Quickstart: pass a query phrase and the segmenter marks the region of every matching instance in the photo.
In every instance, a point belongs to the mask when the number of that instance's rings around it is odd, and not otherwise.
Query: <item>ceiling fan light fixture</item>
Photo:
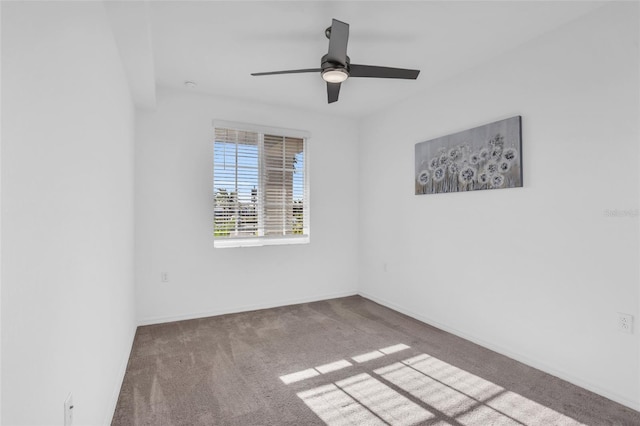
[[[349,76],[349,74],[346,69],[340,68],[330,68],[322,71],[322,76],[323,80],[329,83],[341,83],[345,81]]]

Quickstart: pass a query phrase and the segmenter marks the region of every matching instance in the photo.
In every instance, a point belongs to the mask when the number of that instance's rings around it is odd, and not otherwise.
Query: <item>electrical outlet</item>
[[[64,426],[72,426],[73,422],[73,411],[74,407],[72,393],[70,393],[67,397],[64,402]]]
[[[633,316],[629,314],[622,313],[618,313],[618,330],[625,333],[632,334],[633,332]]]
[[[169,281],[168,277],[168,273],[166,272],[162,272],[161,275],[161,282],[167,282]]]

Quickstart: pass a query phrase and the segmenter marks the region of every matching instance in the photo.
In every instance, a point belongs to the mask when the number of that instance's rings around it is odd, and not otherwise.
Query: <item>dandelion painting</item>
[[[522,187],[521,130],[521,116],[515,116],[510,118],[439,138],[415,144],[415,194],[428,194],[477,190]]]

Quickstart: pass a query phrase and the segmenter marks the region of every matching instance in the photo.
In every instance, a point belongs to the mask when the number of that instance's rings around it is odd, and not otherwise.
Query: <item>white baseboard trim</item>
[[[185,320],[195,319],[251,311],[285,306],[344,297],[353,296],[359,293],[355,290],[342,292],[314,296],[294,299],[289,299],[273,302],[246,305],[203,312],[193,313],[188,313],[176,315],[143,318],[138,320],[138,325],[140,326],[157,324]]]
[[[569,373],[557,369],[545,363],[509,349],[492,343],[477,337],[448,326],[423,315],[404,308],[394,303],[372,295],[365,292],[359,291],[358,294],[363,297],[420,321],[465,339],[513,359],[552,375],[623,405],[637,411],[640,411],[640,402],[632,400],[577,377]]]
[[[123,381],[133,345],[136,332],[138,326],[134,326],[131,332],[128,340],[129,344],[127,345],[128,349],[122,356],[122,358],[116,379],[117,379],[114,388],[109,404],[106,416],[103,425],[107,426],[111,425],[117,404]]]

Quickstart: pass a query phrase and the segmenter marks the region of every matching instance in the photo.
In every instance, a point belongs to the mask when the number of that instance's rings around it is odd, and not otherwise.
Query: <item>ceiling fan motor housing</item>
[[[346,58],[346,64],[337,63],[332,61],[327,60],[328,54],[326,54],[322,56],[321,61],[321,68],[323,72],[327,69],[344,69],[348,72],[349,71],[350,59],[347,55]]]

